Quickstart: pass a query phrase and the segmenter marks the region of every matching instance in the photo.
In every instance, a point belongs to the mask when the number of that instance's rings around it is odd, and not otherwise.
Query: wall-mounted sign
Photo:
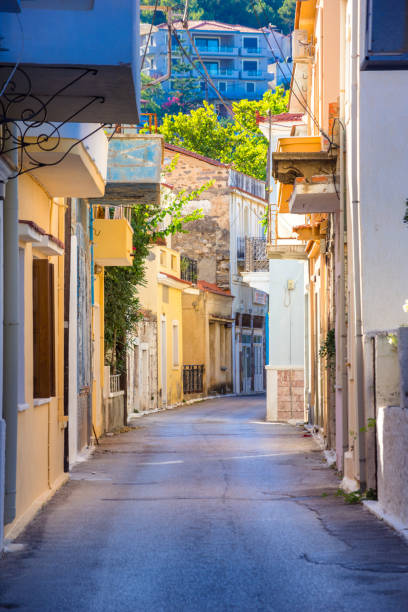
[[[265,292],[258,290],[254,289],[253,292],[253,303],[255,304],[262,305],[266,305],[267,303],[267,295]]]

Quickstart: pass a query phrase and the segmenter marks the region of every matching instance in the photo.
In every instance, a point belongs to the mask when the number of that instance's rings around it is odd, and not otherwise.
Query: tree
[[[179,112],[187,112],[202,102],[203,96],[198,84],[196,76],[191,73],[192,68],[190,64],[186,63],[183,59],[173,58],[171,84],[171,88],[174,93],[165,100],[161,105],[163,113],[172,114]],[[184,77],[180,76],[187,73],[189,76]]]
[[[162,113],[162,105],[165,95],[164,90],[160,82],[152,87],[145,87],[154,80],[143,73],[141,73],[141,81],[142,89],[141,93],[142,103],[142,108],[143,112],[148,113],[155,113],[159,118]]]
[[[266,115],[269,111],[273,114],[285,112],[287,108],[288,94],[284,92],[283,88],[277,88],[275,92],[267,91],[261,100],[255,101],[243,100],[233,103],[233,119],[220,121],[213,106],[205,102],[202,107],[193,110],[188,114],[166,115],[159,130],[163,134],[166,141],[233,166],[237,170],[259,179],[265,179],[268,142],[256,124],[257,111],[260,115]]]
[[[126,365],[126,352],[128,339],[136,324],[141,319],[140,305],[137,294],[137,287],[144,283],[144,274],[145,260],[149,253],[149,245],[158,239],[179,232],[185,232],[184,225],[189,222],[201,218],[203,212],[199,209],[184,216],[183,209],[188,202],[196,200],[203,191],[209,187],[210,183],[187,195],[183,190],[174,196],[164,196],[161,205],[138,204],[132,209],[131,220],[133,231],[133,246],[134,252],[133,265],[129,267],[106,267],[105,272],[105,343],[107,364],[111,366],[114,372],[124,372]],[[170,170],[174,167],[174,163],[170,166]]]
[[[296,5],[296,0],[284,0],[282,6],[278,9],[278,13],[280,18],[283,25],[283,29],[287,32],[290,32],[293,28],[294,24],[294,20]]]

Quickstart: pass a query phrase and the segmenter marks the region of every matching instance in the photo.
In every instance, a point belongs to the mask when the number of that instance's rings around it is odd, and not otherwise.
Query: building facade
[[[230,343],[233,390],[237,393],[260,392],[264,390],[264,368],[266,353],[266,329],[267,297],[261,290],[255,291],[242,280],[241,272],[245,258],[246,241],[263,236],[262,220],[266,207],[264,183],[232,170],[224,164],[178,147],[165,144],[165,160],[169,162],[177,155],[178,161],[169,179],[177,190],[197,189],[212,179],[213,183],[196,201],[188,203],[193,208],[202,208],[203,218],[188,224],[188,233],[172,236],[172,246],[179,251],[186,262],[192,262],[195,267],[196,280],[187,274],[185,278],[194,284],[203,281],[230,293],[233,298],[230,308],[231,326]]]
[[[260,99],[266,90],[282,85],[289,88],[291,72],[291,37],[282,34],[276,30],[265,30],[227,24],[211,21],[189,21],[187,30],[183,29],[181,22],[174,23],[177,35],[171,38],[171,60],[168,51],[168,29],[166,24],[159,25],[153,29],[147,50],[143,72],[153,79],[170,73],[169,78],[163,82],[163,88],[168,93],[175,93],[177,89],[174,79],[193,77],[197,82],[197,99],[206,100],[220,104],[216,91],[206,79],[204,70],[199,61],[201,59],[215,86],[226,101],[245,99]],[[142,54],[148,39],[148,31],[145,27],[142,31],[141,44]],[[196,70],[188,61],[180,46],[196,65]],[[177,67],[183,64],[183,72]],[[169,63],[172,69],[169,73]]]
[[[139,119],[139,2],[124,1],[119,8],[112,0],[103,0],[93,5],[80,2],[71,10],[20,7],[20,3],[2,3],[1,34],[6,43],[0,52],[2,146],[0,168],[4,209],[0,250],[4,255],[0,274],[3,332],[0,338],[0,350],[2,365],[2,419],[0,430],[0,515],[4,515],[5,537],[14,537],[42,505],[66,479],[69,467],[68,350],[68,336],[78,331],[75,321],[67,325],[71,293],[65,282],[65,268],[70,257],[65,256],[66,239],[79,228],[66,227],[66,212],[73,200],[102,196],[105,190],[107,142],[101,127],[112,121],[122,120],[137,123]],[[87,346],[91,335],[84,317],[82,339]],[[86,386],[92,388],[90,369],[81,370]],[[113,31],[119,29],[122,33],[120,43],[115,44]],[[86,284],[89,271],[82,270],[77,276]],[[87,399],[86,412],[92,414],[92,406]],[[3,533],[0,529],[0,549],[3,545]],[[91,312],[90,300],[85,307]],[[17,20],[13,10],[20,12]]]
[[[399,5],[390,10],[362,0],[355,2],[343,0],[323,4],[311,1],[297,3],[295,25],[293,85],[290,101],[291,116],[276,118],[283,128],[293,119],[290,135],[281,135],[274,145],[272,173],[277,183],[277,201],[270,211],[267,253],[272,261],[296,259],[307,263],[305,290],[305,383],[307,416],[310,424],[321,434],[327,448],[335,452],[337,468],[343,476],[342,486],[346,490],[368,491],[379,498],[369,506],[395,525],[407,525],[406,446],[406,396],[407,382],[406,333],[407,315],[403,308],[408,292],[407,278],[399,264],[408,260],[408,243],[403,219],[405,211],[404,176],[406,144],[400,129],[406,115],[403,100],[407,94],[405,47],[394,40],[386,44],[384,22],[402,37],[402,25],[406,17],[406,6]],[[279,221],[286,218],[294,241],[286,246],[279,241]],[[385,116],[386,96],[375,92],[392,91],[395,102],[392,113]]]

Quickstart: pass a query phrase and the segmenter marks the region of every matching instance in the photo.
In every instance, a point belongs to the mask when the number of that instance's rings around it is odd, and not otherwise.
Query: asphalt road
[[[288,611],[408,611],[408,548],[403,540],[361,506],[350,506],[333,494],[339,485],[333,470],[327,468],[314,442],[298,427],[263,422],[265,399],[259,396],[214,400],[138,419],[135,430],[105,439],[92,458],[74,469],[71,481],[57,493],[18,540],[26,546],[21,552],[9,553],[0,561],[0,610],[100,612]]]

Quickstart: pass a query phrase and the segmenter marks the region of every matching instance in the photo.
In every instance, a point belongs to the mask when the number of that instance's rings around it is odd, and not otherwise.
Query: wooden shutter
[[[54,266],[44,259],[34,259],[33,264],[33,340],[34,390],[34,398],[47,398],[55,395],[55,324],[54,301]]]

